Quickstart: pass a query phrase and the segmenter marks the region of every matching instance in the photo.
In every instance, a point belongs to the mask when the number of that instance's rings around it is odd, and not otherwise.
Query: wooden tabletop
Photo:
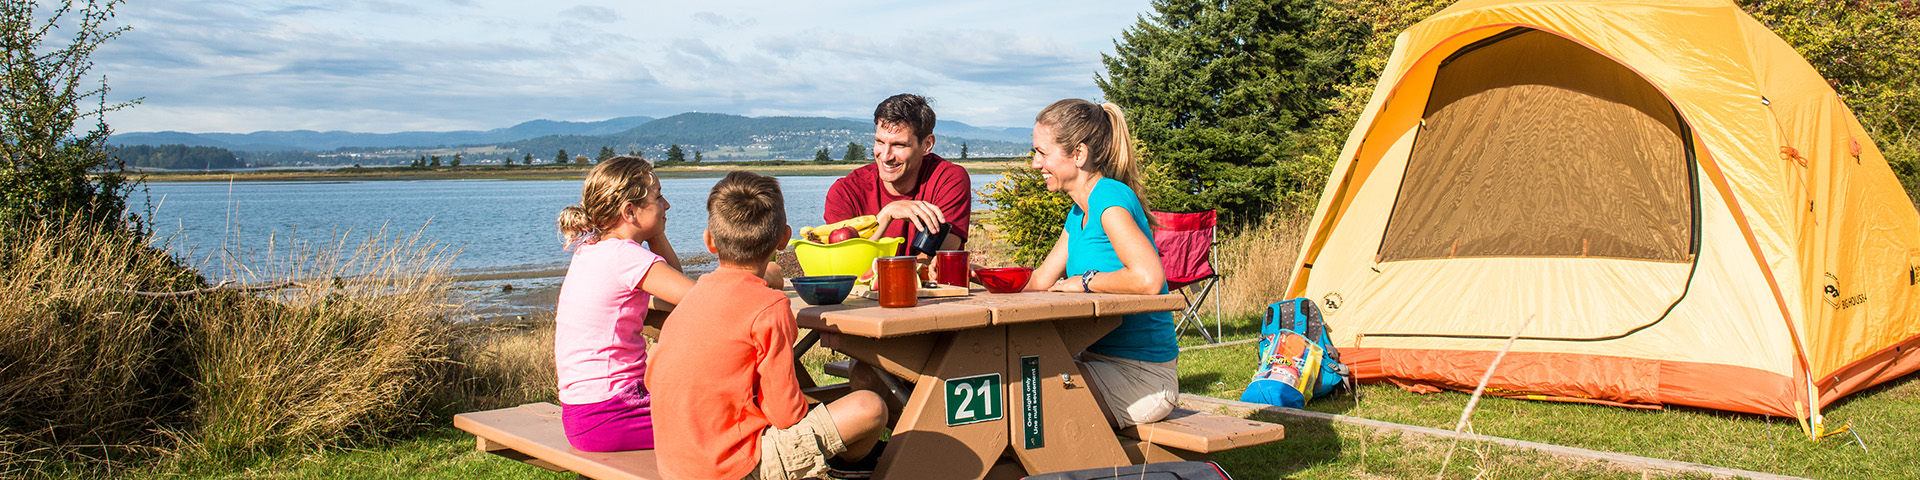
[[[876,301],[862,298],[850,298],[840,305],[815,306],[804,303],[792,291],[788,291],[799,326],[825,332],[841,333],[872,338],[887,338],[934,332],[958,330],[989,325],[1004,325],[1065,319],[1177,310],[1186,307],[1186,299],[1178,294],[1138,295],[1047,292],[992,293],[974,287],[966,297],[920,298],[918,306],[906,308],[881,308]]]

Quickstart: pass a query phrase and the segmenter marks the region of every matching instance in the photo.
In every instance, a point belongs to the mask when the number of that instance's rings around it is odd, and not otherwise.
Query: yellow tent
[[[1320,305],[1345,358],[1362,380],[1389,381],[1414,390],[1471,389],[1512,334],[1528,324],[1488,385],[1490,392],[1507,396],[1645,407],[1682,405],[1801,418],[1811,434],[1822,434],[1819,409],[1839,397],[1919,369],[1920,216],[1863,128],[1820,75],[1784,41],[1727,0],[1680,0],[1663,2],[1464,0],[1404,32],[1320,199],[1290,290]]]

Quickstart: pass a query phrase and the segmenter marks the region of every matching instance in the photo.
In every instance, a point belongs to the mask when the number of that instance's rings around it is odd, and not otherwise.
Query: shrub
[[[59,229],[58,222],[41,222],[29,227],[12,227],[22,234],[0,241],[0,304],[0,477],[42,461],[88,464],[111,468],[167,450],[171,441],[158,433],[183,425],[194,403],[190,391],[194,374],[192,358],[185,347],[191,342],[191,328],[178,320],[179,303],[112,293],[124,290],[172,290],[199,286],[200,278],[133,234],[100,226]]]
[[[242,465],[260,455],[309,446],[325,447],[376,439],[420,425],[430,412],[431,393],[437,389],[433,367],[444,360],[450,327],[444,316],[458,306],[446,304],[448,253],[419,236],[391,237],[379,231],[357,245],[344,242],[318,246],[297,245],[281,264],[265,267],[278,273],[277,283],[298,282],[300,287],[261,296],[227,291],[197,299],[184,314],[193,328],[188,350],[194,355],[196,408],[182,453],[189,463],[207,466]]]
[[[186,469],[242,464],[260,455],[290,448],[323,447],[370,441],[420,423],[431,411],[427,395],[437,389],[433,367],[442,364],[449,327],[442,316],[456,306],[445,304],[447,253],[418,238],[388,238],[377,234],[366,242],[297,249],[269,268],[276,283],[298,281],[303,287],[256,294],[231,290],[158,298],[129,293],[189,291],[205,285],[199,276],[133,233],[107,227],[65,228],[43,221],[3,245],[0,284],[9,294],[0,297],[0,477],[14,478],[48,463],[109,471],[174,457]]]
[[[1006,171],[1002,179],[983,187],[980,192],[984,204],[994,207],[994,214],[987,222],[999,236],[998,241],[1012,246],[1011,257],[1016,264],[1032,267],[1037,266],[1057,243],[1072,202],[1063,193],[1047,191],[1040,171],[1024,166],[1015,166]]]
[[[74,1],[62,2],[42,20],[35,18],[39,3],[31,0],[0,0],[0,52],[4,52],[4,73],[0,81],[0,161],[0,223],[15,228],[29,224],[18,220],[61,221],[77,218],[83,221],[121,225],[126,208],[124,196],[132,187],[120,173],[121,162],[109,155],[105,144],[111,132],[102,115],[132,104],[106,104],[107,85],[87,88],[81,85],[92,65],[89,55],[104,42],[119,36],[127,27],[105,28],[118,1],[85,0],[74,19]],[[47,45],[47,34],[72,29],[73,41],[65,45]],[[91,130],[76,130],[76,125],[89,121],[95,122]]]

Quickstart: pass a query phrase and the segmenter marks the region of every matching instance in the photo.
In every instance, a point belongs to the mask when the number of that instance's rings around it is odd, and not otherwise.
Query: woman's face
[[[1051,127],[1042,123],[1036,123],[1032,132],[1033,145],[1031,167],[1040,171],[1048,191],[1061,191],[1082,175],[1075,158],[1076,151],[1065,149],[1057,143]]]

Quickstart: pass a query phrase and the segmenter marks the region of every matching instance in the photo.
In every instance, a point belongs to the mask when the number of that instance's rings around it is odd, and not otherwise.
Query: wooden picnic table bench
[[[454,417],[454,426],[475,435],[477,450],[502,456],[558,472],[571,471],[583,476],[599,480],[646,480],[659,479],[654,450],[613,452],[581,452],[570,447],[561,423],[561,408],[553,403],[531,403],[515,407],[459,414]]]
[[[1118,325],[1120,314],[1179,309],[1186,301],[1178,295],[1126,295],[1035,292],[999,295],[976,289],[971,297],[924,299],[918,308],[882,309],[869,299],[850,299],[844,305],[814,306],[792,301],[801,326],[812,330],[796,349],[796,357],[827,332],[829,346],[859,361],[826,366],[828,373],[845,377],[853,368],[868,368],[907,379],[910,385],[895,386],[894,393],[905,406],[875,478],[991,478],[1159,461],[1204,459],[1216,452],[1276,441],[1285,436],[1282,426],[1222,415],[1179,409],[1163,420],[1114,432],[1106,423],[1096,399],[1072,363],[1072,356]],[[571,471],[596,479],[659,479],[652,451],[596,453],[574,451],[564,437],[556,404],[538,403],[455,416],[455,426],[476,435],[477,448],[556,471]],[[800,375],[802,390],[814,401],[829,401],[849,391],[846,384],[816,386],[807,375]]]

